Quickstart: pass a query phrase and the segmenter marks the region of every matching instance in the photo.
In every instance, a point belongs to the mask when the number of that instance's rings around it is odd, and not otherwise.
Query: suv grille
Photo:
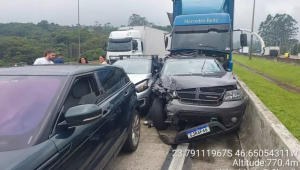
[[[181,101],[181,102],[189,104],[200,105],[218,105],[222,103],[223,102],[223,98],[226,91],[233,90],[237,88],[233,85],[231,86],[212,87],[198,88],[191,89],[179,90],[177,91],[177,95]]]

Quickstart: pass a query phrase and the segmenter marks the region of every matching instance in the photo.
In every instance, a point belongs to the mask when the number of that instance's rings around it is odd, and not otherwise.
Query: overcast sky
[[[92,25],[97,21],[102,24],[109,22],[115,26],[118,26],[126,24],[131,14],[135,13],[145,17],[150,21],[158,25],[167,25],[169,22],[166,12],[172,12],[172,0],[91,0],[80,0],[80,19],[81,24]],[[49,20],[47,21],[65,25],[77,24],[77,0],[0,0],[0,23],[17,22],[31,22],[36,23],[42,20]],[[299,22],[298,27],[300,27],[300,0],[256,0],[256,10],[254,31],[257,31],[260,23],[264,20],[268,14],[285,13],[289,14]],[[253,0],[236,0],[235,15],[235,28],[251,29],[252,14]],[[300,39],[300,32],[297,37]]]

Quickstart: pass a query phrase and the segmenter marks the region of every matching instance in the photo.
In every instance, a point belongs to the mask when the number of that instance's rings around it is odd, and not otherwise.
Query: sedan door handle
[[[123,94],[126,96],[130,93],[127,91]]]

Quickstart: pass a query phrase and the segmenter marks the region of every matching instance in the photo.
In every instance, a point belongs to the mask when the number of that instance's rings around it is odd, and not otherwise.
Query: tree
[[[43,28],[44,29],[48,29],[49,27],[50,26],[48,21],[44,20],[43,20],[37,24],[37,26]]]
[[[260,36],[264,39],[266,46],[280,46],[282,52],[290,50],[289,49],[288,40],[293,39],[297,36],[298,31],[297,22],[294,18],[287,14],[277,14],[273,17],[272,15],[268,15],[265,21],[264,21],[260,24],[259,31]]]
[[[129,19],[128,22],[128,26],[144,26],[142,25],[148,26],[149,24],[148,20],[144,17],[139,16],[141,15],[136,14],[132,14]]]
[[[171,32],[172,28],[171,25],[165,26],[160,26],[156,25],[152,22],[149,22],[145,17],[141,17],[141,16],[136,14],[132,14],[128,20],[128,26],[147,26],[158,29],[169,32]]]
[[[29,23],[16,23],[0,24],[0,66],[8,66],[20,62],[25,62],[28,64],[32,64],[36,58],[42,57],[44,52],[49,49],[54,49],[57,54],[63,54],[66,61],[78,60],[78,31],[76,26],[63,26],[43,20],[37,24]],[[103,49],[105,41],[106,42],[110,32],[118,29],[109,23],[107,23],[103,26],[97,22],[96,22],[94,26],[88,26],[82,25],[80,30],[81,42],[81,51],[83,55],[87,54],[90,60],[96,59],[98,60],[99,55],[104,55],[105,51]]]
[[[65,61],[77,61],[79,54],[78,28],[76,25],[64,26],[53,23],[46,20],[42,20],[38,24],[28,23],[0,23],[0,66],[13,66],[14,63],[25,62],[28,64],[32,64],[36,58],[42,57],[45,51],[51,49],[55,50],[59,54],[63,54]],[[108,22],[102,25],[96,21],[94,25],[81,25],[80,35],[81,39],[81,53],[90,60],[98,60],[99,55],[105,55],[104,47],[110,33],[118,29]],[[153,23],[147,21],[147,19],[136,14],[134,14],[130,17],[131,25],[144,25],[151,26],[158,29],[165,30],[171,30],[171,26],[157,26]]]

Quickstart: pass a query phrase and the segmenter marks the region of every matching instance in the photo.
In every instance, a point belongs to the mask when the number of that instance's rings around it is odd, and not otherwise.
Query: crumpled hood
[[[234,85],[238,82],[237,81],[234,77],[232,72],[228,72],[226,73],[213,75],[195,76],[196,75],[190,76],[164,76],[160,78],[163,87],[170,90],[177,90],[194,88],[205,87],[212,87],[221,86]]]
[[[150,79],[151,75],[150,73],[148,74],[128,74],[129,79],[130,77],[131,83],[132,81],[135,85],[136,84],[144,80],[149,79]]]

